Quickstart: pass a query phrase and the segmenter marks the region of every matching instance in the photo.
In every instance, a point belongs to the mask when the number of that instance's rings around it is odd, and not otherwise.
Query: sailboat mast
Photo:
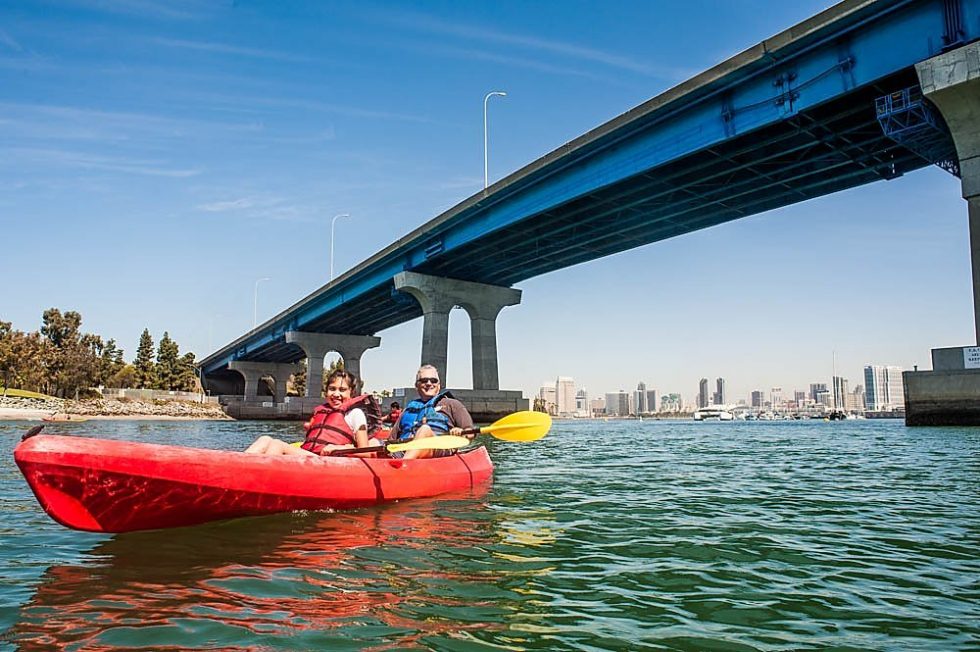
[[[836,353],[835,349],[832,353],[832,379],[833,409],[835,412],[838,410],[837,399],[838,385],[836,371]]]

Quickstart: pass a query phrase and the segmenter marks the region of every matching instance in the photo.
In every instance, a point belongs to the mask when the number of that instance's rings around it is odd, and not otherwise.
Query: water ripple
[[[0,649],[45,650],[271,650],[275,649],[588,650],[980,650],[980,432],[968,429],[907,429],[895,422],[704,424],[673,422],[558,422],[550,436],[535,444],[489,442],[498,470],[490,493],[408,502],[345,513],[296,513],[175,530],[110,536],[72,532],[55,525],[39,510],[12,462],[10,451],[27,424],[0,424],[0,538]],[[79,433],[142,441],[178,442],[217,448],[240,448],[263,431],[290,437],[294,424],[131,422],[86,422]]]

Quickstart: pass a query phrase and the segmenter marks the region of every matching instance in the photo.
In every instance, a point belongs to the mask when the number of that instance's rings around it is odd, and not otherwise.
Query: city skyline
[[[756,388],[744,396],[725,396],[728,379],[720,377],[715,379],[715,391],[710,393],[707,402],[702,403],[707,378],[702,377],[696,389],[688,395],[673,388],[654,387],[641,380],[636,383],[636,390],[618,389],[593,390],[580,384],[571,376],[558,376],[554,382],[543,381],[536,392],[529,394],[529,398],[543,400],[545,404],[554,406],[557,415],[570,414],[575,410],[564,410],[557,397],[561,386],[573,395],[615,397],[628,402],[632,413],[657,412],[660,408],[657,400],[651,397],[679,395],[685,408],[695,409],[715,405],[741,405],[761,407],[758,403],[789,402],[788,395],[793,394],[792,402],[799,404],[805,402],[822,404],[830,408],[844,410],[864,409],[875,411],[904,408],[902,371],[906,370],[894,365],[869,365],[864,366],[861,382],[851,383],[850,379],[840,376],[833,376],[830,383],[812,382],[806,387],[783,391],[781,386],[772,385],[767,389]],[[868,396],[867,404],[861,407],[854,405],[855,395]]]
[[[171,5],[161,2],[52,3],[0,7],[0,212],[6,280],[0,287],[0,318],[20,330],[37,331],[46,308],[80,311],[83,331],[115,339],[131,361],[144,328],[158,341],[164,332],[200,359],[325,284],[333,267],[338,275],[484,187],[483,99],[490,90],[508,92],[490,102],[489,178],[494,182],[594,128],[743,50],[816,14],[832,2],[584,2],[561,6],[512,2],[432,4]],[[497,321],[500,386],[533,396],[546,370],[559,370],[589,387],[631,390],[644,377],[649,387],[690,397],[700,377],[725,378],[732,398],[779,384],[788,393],[836,374],[857,381],[867,363],[929,369],[931,348],[974,342],[966,209],[958,179],[936,167],[760,214],[519,282],[523,303],[503,309]],[[379,390],[409,385],[420,360],[422,319],[377,333],[383,342],[360,360],[367,388]],[[446,386],[471,387],[469,322],[461,310],[451,312]]]

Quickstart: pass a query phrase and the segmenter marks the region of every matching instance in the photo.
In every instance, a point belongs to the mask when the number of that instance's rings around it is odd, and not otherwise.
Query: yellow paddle
[[[412,450],[444,450],[461,448],[470,444],[470,439],[460,436],[443,435],[416,439],[403,443],[395,443],[369,447],[334,450],[330,452],[329,456],[345,456],[364,453],[385,451],[389,453],[394,453]]]
[[[534,411],[523,411],[510,414],[489,425],[465,429],[462,433],[467,435],[484,434],[489,434],[496,438],[507,441],[533,441],[544,437],[551,428],[551,417],[546,413]]]

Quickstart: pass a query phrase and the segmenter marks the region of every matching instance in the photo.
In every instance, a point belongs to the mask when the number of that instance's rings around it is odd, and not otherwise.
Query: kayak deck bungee
[[[479,446],[444,457],[407,460],[387,458],[275,456],[61,435],[34,435],[15,447],[14,459],[42,507],[55,520],[67,527],[94,532],[117,532],[185,526],[216,520],[299,510],[349,509],[409,498],[419,498],[472,489],[492,479],[493,466],[485,447]]]

